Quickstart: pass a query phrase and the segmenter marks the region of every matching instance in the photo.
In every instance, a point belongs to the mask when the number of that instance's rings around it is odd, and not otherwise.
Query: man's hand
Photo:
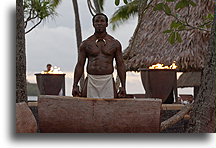
[[[125,88],[121,87],[119,89],[118,96],[119,98],[123,98],[126,97],[126,92]]]
[[[72,93],[73,97],[80,97],[81,95],[80,91],[79,90],[79,86],[73,86]]]

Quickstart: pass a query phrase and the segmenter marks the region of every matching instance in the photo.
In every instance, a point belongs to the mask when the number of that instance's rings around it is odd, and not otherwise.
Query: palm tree
[[[36,27],[40,24],[41,24],[42,21],[48,19],[46,18],[51,17],[53,18],[56,14],[57,16],[56,9],[59,4],[60,4],[61,0],[24,0],[23,4],[24,6],[24,18],[25,16],[24,25],[25,29],[27,29],[26,34],[33,30]],[[30,28],[29,26],[30,23]]]
[[[91,0],[87,0],[87,4],[88,4],[89,11],[93,17],[96,13],[100,13],[104,10],[103,6],[104,4],[104,0],[93,0],[93,4]]]
[[[210,42],[209,43],[208,52],[206,58],[205,66],[201,74],[201,83],[198,94],[195,99],[194,105],[192,110],[191,117],[188,129],[188,132],[195,133],[207,133],[211,132],[211,133],[215,132],[215,94],[215,71],[215,58],[216,54],[215,49],[216,51],[215,44],[215,18],[212,26]]]
[[[77,0],[72,0],[73,5],[74,9],[75,17],[75,28],[77,43],[77,48],[79,54],[79,47],[82,41],[82,35],[80,22],[79,11],[78,7]],[[80,84],[81,88],[83,87],[84,83],[84,72],[80,80]]]
[[[102,8],[104,1],[102,0],[93,0],[94,5],[97,12],[97,13],[101,13],[103,10],[103,6]]]
[[[34,29],[34,28],[40,24],[42,20],[46,18],[55,14],[55,9],[59,3],[61,1],[59,0],[46,0],[42,1],[38,0],[16,0],[17,5],[16,6],[16,102],[20,102],[25,101],[27,102],[27,92],[26,71],[26,59],[25,38],[25,28],[27,27],[27,23],[31,21],[38,20],[40,21],[37,23],[27,31],[27,33]]]
[[[26,62],[25,43],[25,39],[24,22],[24,18],[23,5],[23,1],[21,0],[16,0],[16,38],[16,102],[28,101],[27,100],[27,91],[26,84],[27,86],[26,79]]]
[[[128,20],[129,18],[134,17],[138,14],[138,10],[140,2],[140,0],[134,0],[124,5],[119,7],[118,10],[115,11],[110,20],[110,22],[112,25],[112,29],[115,30],[117,26],[118,27],[121,23],[122,24]]]
[[[114,28],[125,21],[129,19],[130,16],[136,16],[134,15],[138,14],[138,9],[140,1],[140,0],[123,0],[123,1],[126,5],[119,7],[118,9],[113,15],[111,19],[111,23],[113,24]],[[87,0],[88,7],[91,14],[93,17],[96,13],[100,13],[104,10],[103,6],[104,4],[104,0],[93,0],[93,3],[92,0]],[[119,5],[120,0],[115,0],[115,4],[118,5]],[[149,0],[144,0],[147,1]],[[129,3],[127,2],[129,1]]]
[[[76,35],[77,43],[77,47],[78,49],[82,41],[81,24],[80,26],[79,10],[78,7],[77,0],[72,0],[73,5],[74,9],[75,17],[75,27]]]

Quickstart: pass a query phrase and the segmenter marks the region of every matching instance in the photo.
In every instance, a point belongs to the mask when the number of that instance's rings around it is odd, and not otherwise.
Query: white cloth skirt
[[[92,75],[88,74],[87,91],[87,97],[90,98],[104,98],[109,99],[114,98],[114,94],[113,81],[113,76],[112,74],[106,75]]]

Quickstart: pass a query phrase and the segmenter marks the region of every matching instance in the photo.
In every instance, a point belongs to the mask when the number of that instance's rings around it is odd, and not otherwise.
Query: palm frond
[[[110,24],[112,24],[112,30],[115,30],[119,25],[124,23],[126,21],[132,16],[134,16],[138,14],[138,10],[139,0],[135,0],[130,2],[129,3],[118,8],[118,9],[112,16],[110,20]]]
[[[98,0],[99,7],[101,11],[104,11],[104,6],[103,8],[104,4],[104,0]]]
[[[61,0],[50,0],[51,5],[55,8],[63,1]]]

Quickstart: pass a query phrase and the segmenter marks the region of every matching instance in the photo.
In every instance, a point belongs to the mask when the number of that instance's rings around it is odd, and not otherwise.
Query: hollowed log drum
[[[103,99],[83,98],[67,96],[58,96],[40,95],[38,103],[39,127],[41,133],[160,133],[160,124],[161,106],[162,102],[161,99],[134,99],[130,98],[114,99]]]

